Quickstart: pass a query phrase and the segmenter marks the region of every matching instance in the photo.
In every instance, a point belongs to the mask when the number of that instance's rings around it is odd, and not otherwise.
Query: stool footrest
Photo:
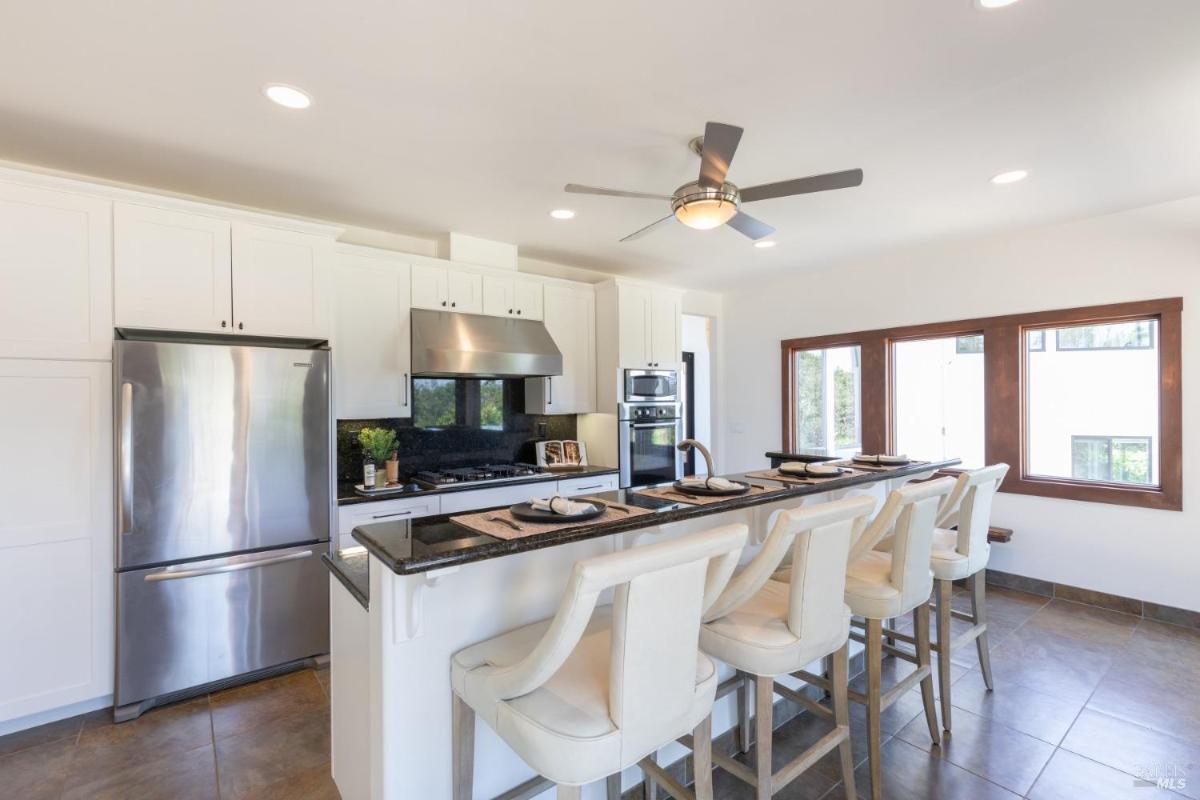
[[[646,773],[652,777],[657,784],[677,800],[695,800],[695,795],[680,783],[668,772],[655,762],[652,757],[648,757],[637,763],[639,767]]]
[[[798,704],[822,717],[833,720],[833,709],[822,705],[802,692],[782,685],[776,682],[773,689],[775,693]]]
[[[956,609],[951,609],[950,613],[952,617],[972,623],[976,622],[974,615],[969,612]]]
[[[554,782],[547,778],[537,775],[523,783],[497,796],[492,800],[529,800],[541,794],[547,790],[555,786]]]
[[[743,782],[751,786],[757,787],[757,778],[755,772],[744,764],[727,755],[714,750],[713,755],[713,759],[716,764]]]

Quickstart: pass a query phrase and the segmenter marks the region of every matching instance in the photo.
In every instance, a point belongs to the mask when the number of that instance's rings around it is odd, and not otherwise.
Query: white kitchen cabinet
[[[461,313],[468,313],[479,314],[483,313],[482,298],[482,276],[477,273],[468,272],[450,269],[447,281],[449,305],[451,310]]]
[[[425,264],[417,264],[412,267],[412,307],[468,313],[483,313],[483,276],[479,273]]]
[[[500,276],[484,275],[482,279],[483,304],[482,313],[487,315],[535,320],[543,320],[543,287],[540,281],[525,279],[514,279]]]
[[[330,295],[332,241],[315,234],[236,222],[232,226],[233,306],[236,333],[258,336],[273,336],[322,339],[329,337]]]
[[[7,644],[0,660],[0,722],[110,695],[113,689],[112,456],[111,365],[104,361],[0,360],[0,483],[0,609],[0,640]]]
[[[0,183],[0,357],[67,359],[111,359],[113,317],[112,302],[112,243],[111,202],[69,192]]]
[[[594,293],[590,287],[553,284],[547,284],[544,289],[544,324],[563,357],[563,375],[526,379],[526,413],[537,414],[590,413],[596,411],[595,380],[595,304]]]
[[[618,487],[618,474],[606,474],[604,475],[593,475],[557,481],[557,494],[568,497],[610,491],[616,491]]]
[[[508,506],[538,498],[551,497],[557,488],[554,482],[540,482],[520,483],[506,486],[449,492],[441,496],[441,514],[455,514],[475,510]]]
[[[616,288],[619,366],[628,369],[645,369],[650,368],[677,369],[681,356],[682,295],[675,290],[638,285],[621,284]]]
[[[334,337],[332,342],[335,383],[335,412],[338,419],[406,418],[411,416],[410,268],[407,263],[383,252],[374,253],[356,247],[353,252],[340,252],[337,257]]]
[[[446,513],[442,511],[441,501],[444,496],[435,494],[416,497],[376,501],[338,507],[338,521],[339,547],[345,548],[358,545],[351,535],[355,527],[371,524],[392,521],[402,521]]]
[[[114,207],[115,320],[119,327],[230,333],[233,329],[231,225],[228,221],[212,217],[118,202]]]

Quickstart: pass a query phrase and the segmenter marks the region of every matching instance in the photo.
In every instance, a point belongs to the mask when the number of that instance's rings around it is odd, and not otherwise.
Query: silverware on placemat
[[[616,510],[628,514],[632,513],[630,509],[624,506],[601,500],[599,498],[583,497],[581,498],[576,498],[577,501],[582,502],[587,502],[600,503],[604,504],[606,508]]]
[[[506,525],[514,530],[519,532],[523,530],[521,526],[510,520],[499,516],[494,516],[486,518],[488,521],[499,522]]]

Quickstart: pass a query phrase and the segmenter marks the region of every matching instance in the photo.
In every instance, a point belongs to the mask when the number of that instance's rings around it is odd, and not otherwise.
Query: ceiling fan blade
[[[675,219],[674,215],[670,215],[652,223],[645,227],[628,235],[619,241],[626,242],[635,240],[644,236],[666,223]]]
[[[701,185],[710,188],[720,188],[725,182],[727,173],[743,133],[743,128],[715,122],[707,122],[701,148],[701,164],[699,181]]]
[[[746,202],[860,186],[863,180],[863,172],[860,168],[840,172],[830,173],[740,189],[741,201]]]
[[[775,228],[743,212],[739,211],[736,215],[731,218],[726,224],[753,240],[759,240],[776,232]]]
[[[670,201],[672,198],[668,195],[623,191],[597,187],[593,187],[574,184],[568,184],[564,186],[564,190],[569,193],[589,194],[607,196],[646,199],[665,200]]]

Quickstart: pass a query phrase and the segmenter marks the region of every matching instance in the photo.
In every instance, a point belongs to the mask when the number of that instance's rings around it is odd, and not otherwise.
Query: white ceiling
[[[1025,0],[1005,9],[979,12],[969,0],[784,0],[780,2],[393,2],[214,2],[29,3],[5,0],[5,37],[0,52],[0,157],[354,225],[425,236],[448,230],[517,243],[525,255],[608,271],[669,279],[698,288],[718,288],[767,271],[796,270],[907,243],[1096,214],[1200,193],[1200,4],[1192,0]],[[564,195],[567,181],[665,194],[695,176],[699,162],[685,147],[710,118],[747,129],[729,176],[742,186],[855,167],[867,173],[861,188],[754,203],[745,210],[779,228],[777,248],[758,251],[730,228],[704,232],[673,226],[629,245],[617,239],[670,212],[654,201]],[[271,80],[300,85],[316,98],[308,111],[287,111],[264,101],[259,88]],[[1028,181],[1008,187],[991,186],[989,176],[1015,167],[1031,170]],[[575,221],[555,222],[546,213],[557,206],[576,209]]]

